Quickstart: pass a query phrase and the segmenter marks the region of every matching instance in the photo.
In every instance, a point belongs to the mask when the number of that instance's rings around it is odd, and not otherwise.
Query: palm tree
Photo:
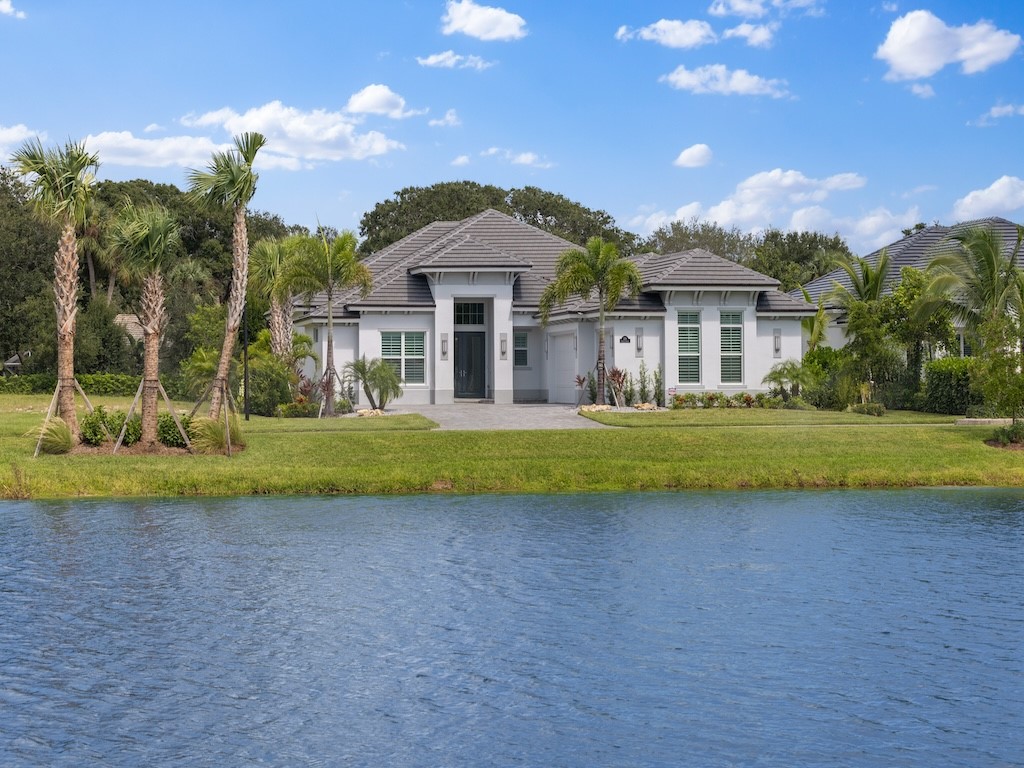
[[[228,302],[225,335],[211,397],[210,415],[215,421],[220,415],[222,392],[227,391],[227,379],[237,335],[245,305],[248,275],[249,251],[246,216],[246,207],[255,193],[258,174],[252,169],[256,154],[266,144],[266,139],[261,133],[251,132],[234,137],[235,150],[214,153],[206,171],[191,170],[188,175],[190,187],[189,194],[193,202],[210,208],[231,207],[233,214],[232,245],[232,278]]]
[[[285,264],[281,279],[289,291],[304,294],[308,302],[316,292],[325,294],[327,317],[327,351],[322,392],[325,398],[325,415],[334,416],[334,400],[338,375],[334,361],[333,306],[337,295],[348,288],[357,287],[364,298],[372,287],[372,277],[368,268],[358,260],[356,253],[357,237],[350,231],[345,231],[330,241],[322,229],[319,237],[297,236],[289,242],[290,255]]]
[[[575,248],[564,251],[558,259],[555,280],[545,288],[540,301],[541,322],[546,326],[552,309],[563,304],[572,296],[579,296],[586,302],[596,291],[598,302],[597,404],[605,404],[605,316],[607,311],[613,310],[625,293],[634,298],[642,289],[642,278],[635,263],[620,256],[617,246],[598,237],[593,237],[588,240],[585,250]]]
[[[807,332],[808,338],[806,352],[811,353],[816,349],[826,337],[828,325],[831,319],[827,314],[825,296],[823,295],[818,298],[816,315],[801,319],[802,329]],[[806,302],[814,304],[807,290],[801,285],[801,290]]]
[[[846,309],[853,301],[870,302],[881,299],[887,283],[891,264],[887,249],[883,248],[880,253],[876,264],[872,265],[868,260],[858,257],[840,259],[837,264],[850,278],[852,291],[834,280],[833,294],[839,301]]]
[[[814,386],[818,382],[818,378],[813,369],[796,360],[791,359],[775,364],[762,380],[762,384],[768,384],[779,390],[784,401],[789,401],[791,397],[798,397],[802,388]]]
[[[24,144],[11,158],[19,174],[29,177],[28,182],[37,215],[58,225],[61,233],[54,259],[54,287],[58,345],[57,356],[58,393],[57,413],[68,425],[76,441],[79,431],[75,408],[74,348],[79,278],[79,261],[75,226],[82,221],[99,164],[98,155],[86,151],[84,143],[67,142],[63,148],[44,149],[38,138]]]
[[[263,239],[256,243],[252,248],[251,279],[254,289],[270,296],[269,328],[271,335],[271,352],[281,360],[286,360],[291,357],[293,309],[292,295],[282,279],[288,253],[286,240]]]
[[[976,336],[980,326],[1007,314],[1020,317],[1023,299],[1021,285],[1024,275],[1016,263],[1024,238],[1024,227],[1018,227],[1017,241],[1012,253],[1005,253],[1001,234],[992,228],[972,227],[954,232],[949,235],[952,247],[941,252],[932,259],[927,270],[930,277],[928,292],[936,301],[950,310],[953,317],[960,322],[968,333]]]
[[[403,392],[400,379],[394,367],[386,361],[380,358],[368,359],[364,356],[344,364],[345,377],[360,384],[372,410],[384,409],[391,400],[401,396]]]
[[[138,209],[127,199],[114,224],[111,238],[113,247],[122,257],[126,274],[142,284],[139,315],[144,335],[144,347],[141,445],[148,449],[157,445],[159,374],[159,350],[166,324],[164,275],[169,269],[174,258],[178,256],[181,243],[179,229],[174,217],[165,209],[155,206]]]

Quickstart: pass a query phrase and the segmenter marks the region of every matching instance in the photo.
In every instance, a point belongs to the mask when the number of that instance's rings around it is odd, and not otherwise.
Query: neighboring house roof
[[[434,307],[427,275],[448,271],[501,271],[517,275],[513,288],[513,306],[521,311],[537,312],[543,290],[554,281],[558,260],[565,251],[579,246],[500,212],[490,209],[458,222],[435,222],[386,247],[363,261],[373,274],[373,288],[365,298],[352,288],[335,297],[334,316],[339,319],[358,317],[358,312],[374,308],[414,309]],[[654,314],[666,311],[658,291],[676,289],[731,288],[762,291],[774,295],[757,301],[759,313],[763,305],[775,313],[813,313],[814,307],[798,300],[786,299],[777,289],[780,282],[699,248],[675,254],[644,254],[635,258],[643,279],[644,291],[634,298],[625,298],[616,307],[616,313]],[[588,315],[597,311],[596,295],[588,301],[572,299],[552,314],[559,317]],[[321,293],[299,310],[299,320],[326,318],[325,296]]]
[[[136,314],[117,314],[114,319],[114,323],[120,327],[136,342],[143,340],[144,336],[144,329]]]
[[[877,265],[882,250],[887,250],[890,262],[890,268],[885,290],[886,294],[900,282],[901,269],[908,266],[924,271],[932,258],[950,245],[948,234],[974,227],[992,227],[1001,235],[1005,249],[1010,252],[1016,243],[1018,225],[1001,217],[990,217],[962,222],[952,226],[935,225],[924,228],[867,255],[863,259],[873,266]],[[827,297],[834,289],[837,282],[849,291],[853,286],[846,272],[839,268],[810,282],[804,286],[812,301],[816,302],[822,297]],[[790,296],[803,298],[800,289],[788,292]]]

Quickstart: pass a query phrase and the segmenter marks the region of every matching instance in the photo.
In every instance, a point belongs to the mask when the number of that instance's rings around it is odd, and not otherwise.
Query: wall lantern
[[[635,332],[636,352],[636,357],[643,357],[644,346],[643,329],[644,328],[638,327]]]
[[[619,342],[623,344],[627,344],[631,343],[631,338],[627,335],[623,335],[619,340]]]
[[[501,359],[507,359],[508,343],[508,337],[507,333],[500,333],[500,351]]]
[[[442,333],[441,336],[440,346],[441,354],[441,359],[446,361],[448,354],[448,333]]]
[[[778,358],[781,357],[782,345],[782,329],[774,329],[773,334],[773,349],[774,357]]]

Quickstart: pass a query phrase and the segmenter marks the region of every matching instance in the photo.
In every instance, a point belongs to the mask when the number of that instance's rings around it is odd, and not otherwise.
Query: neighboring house
[[[948,234],[968,228],[994,228],[1001,236],[1004,248],[1009,254],[1015,246],[1017,237],[1017,224],[1000,217],[991,217],[983,219],[967,221],[952,226],[932,225],[919,230],[865,256],[865,260],[873,266],[877,264],[882,250],[888,250],[890,265],[885,293],[890,293],[900,282],[902,269],[908,266],[924,272],[932,258],[950,245]],[[828,327],[824,344],[837,349],[846,345],[846,319],[832,295],[837,283],[847,289],[852,287],[849,277],[843,269],[839,268],[812,281],[804,286],[812,302],[824,298],[832,319]],[[964,342],[962,328],[957,328],[960,355],[970,351]],[[789,293],[791,297],[803,298],[802,292],[798,289]]]
[[[435,222],[368,257],[364,262],[373,274],[373,290],[363,299],[353,290],[336,299],[334,310],[335,356],[339,373],[346,362],[362,356],[391,360],[405,382],[401,404],[451,403],[464,398],[506,403],[531,401],[576,404],[581,396],[575,378],[594,370],[597,352],[597,303],[574,300],[553,310],[547,327],[542,326],[537,312],[542,291],[554,279],[557,260],[564,251],[578,246],[491,209],[458,222]],[[778,281],[702,250],[666,255],[645,254],[634,258],[643,277],[643,292],[636,298],[622,300],[606,318],[606,366],[630,372],[636,378],[643,362],[651,376],[662,365],[666,391],[762,391],[762,379],[775,362],[801,356],[801,318],[814,314],[814,307],[778,291]],[[323,295],[296,309],[295,329],[312,337],[321,362],[326,351],[326,309]],[[324,372],[307,361],[305,375],[318,379]]]
[[[144,329],[137,315],[125,313],[123,314],[117,314],[114,319],[114,323],[123,329],[132,341],[136,343],[140,342],[144,340]]]

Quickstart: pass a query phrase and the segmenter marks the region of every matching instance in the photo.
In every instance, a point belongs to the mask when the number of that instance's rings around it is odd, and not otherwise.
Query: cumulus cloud
[[[520,39],[527,35],[525,20],[517,14],[511,13],[501,8],[479,5],[471,0],[448,0],[445,13],[442,19],[443,24],[442,31],[445,35],[460,33],[485,41],[504,41]]]
[[[1024,116],[1024,105],[1003,104],[994,106],[987,112],[971,124],[978,126],[987,126],[1002,118],[1016,116]]]
[[[358,133],[356,119],[347,114],[320,109],[305,111],[283,105],[280,101],[273,101],[240,114],[228,107],[198,115],[186,115],[180,122],[187,127],[214,127],[222,129],[230,136],[249,131],[258,131],[268,137],[268,144],[258,157],[276,155],[293,160],[292,165],[321,161],[360,160],[405,148],[402,144],[377,131]],[[190,161],[182,165],[194,164]]]
[[[713,155],[712,151],[708,145],[703,143],[697,143],[681,151],[673,164],[678,167],[691,168],[706,166],[711,162]]]
[[[453,161],[452,159],[451,165],[457,167],[465,166],[470,164],[470,159],[468,155],[458,155]]]
[[[89,151],[98,153],[105,165],[152,167],[165,167],[178,166],[183,167],[200,166],[208,163],[213,152],[230,150],[233,145],[227,142],[218,143],[206,136],[181,136],[152,139],[136,137],[129,131],[108,131],[86,137],[85,143]]]
[[[926,99],[932,98],[936,95],[933,87],[929,84],[913,83],[910,87],[910,91],[919,98]]]
[[[495,147],[491,147],[479,153],[481,157],[495,157],[515,165],[523,165],[540,169],[547,169],[553,167],[553,163],[550,162],[533,152],[518,152],[503,148]]]
[[[26,18],[26,14],[22,11],[17,10],[13,7],[12,0],[0,0],[0,14],[12,17],[16,19],[22,20]]]
[[[1004,215],[1024,208],[1024,180],[1014,176],[1004,175],[984,189],[972,191],[955,202],[953,210],[954,218],[959,221],[981,218],[994,215]]]
[[[405,110],[406,100],[391,90],[388,86],[380,84],[371,84],[351,96],[346,107],[347,111],[354,114],[375,114],[387,116],[394,119],[402,119],[425,113],[425,110]]]
[[[985,20],[956,27],[949,26],[929,11],[916,9],[893,21],[885,41],[876,49],[875,58],[885,61],[889,67],[884,79],[891,81],[920,79],[932,76],[948,65],[960,63],[963,74],[979,73],[1010,58],[1020,45],[1021,37],[1008,31],[998,29],[990,22]]]
[[[705,65],[694,70],[689,70],[682,64],[672,72],[661,77],[660,81],[668,83],[671,87],[681,90],[686,90],[696,94],[713,93],[727,95],[767,95],[777,99],[787,96],[786,81],[781,79],[768,79],[754,75],[743,69],[729,71],[724,64]]]
[[[5,126],[0,123],[0,158],[6,159],[25,142],[38,136],[42,142],[47,138],[45,133],[32,130],[23,124],[19,124],[11,126]]]
[[[456,53],[452,50],[442,52],[425,57],[417,57],[417,62],[422,66],[438,68],[461,69],[474,69],[481,72],[495,64],[475,55],[464,56]]]
[[[461,121],[455,109],[449,109],[442,118],[429,120],[429,125],[433,127],[455,127],[461,125]]]
[[[616,39],[626,41],[636,38],[654,42],[667,47],[684,49],[697,47],[716,42],[717,38],[711,26],[706,21],[692,20],[686,21],[662,19],[654,23],[638,29],[633,30],[626,26],[621,26],[616,33]]]
[[[723,37],[728,39],[737,37],[745,39],[748,45],[752,47],[767,48],[771,46],[774,40],[774,34],[781,27],[777,21],[761,25],[754,25],[746,22],[724,32]]]
[[[714,0],[708,10],[709,15],[722,17],[731,15],[746,18],[760,18],[766,15],[772,7],[782,13],[803,10],[807,15],[818,16],[823,14],[822,4],[823,0]]]
[[[143,129],[145,133],[149,133],[158,132],[164,130],[164,127],[156,123],[150,123]]]

